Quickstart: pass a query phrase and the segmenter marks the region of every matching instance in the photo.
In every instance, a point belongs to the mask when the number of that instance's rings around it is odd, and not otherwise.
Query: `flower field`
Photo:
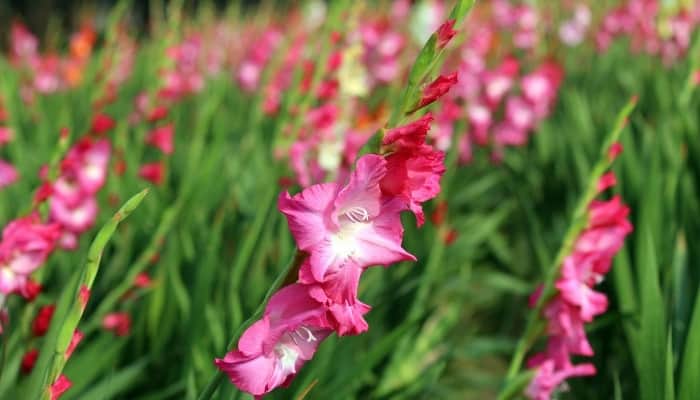
[[[700,65],[700,2],[693,0],[436,0],[259,2],[149,1],[145,20],[134,1],[83,3],[70,21],[52,21],[40,35],[10,7],[0,44],[0,399],[536,399],[594,399],[693,400],[700,397]]]

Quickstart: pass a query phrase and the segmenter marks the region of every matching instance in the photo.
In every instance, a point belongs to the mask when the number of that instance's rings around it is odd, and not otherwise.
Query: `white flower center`
[[[275,346],[274,351],[277,356],[282,374],[286,375],[296,373],[296,361],[299,355],[297,351],[293,347],[280,342]]]

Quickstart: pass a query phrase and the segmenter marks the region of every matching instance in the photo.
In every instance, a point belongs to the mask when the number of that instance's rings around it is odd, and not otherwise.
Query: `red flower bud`
[[[41,308],[37,314],[33,322],[32,327],[32,332],[35,337],[39,337],[44,336],[47,332],[49,328],[51,320],[55,310],[55,305],[48,305]]]

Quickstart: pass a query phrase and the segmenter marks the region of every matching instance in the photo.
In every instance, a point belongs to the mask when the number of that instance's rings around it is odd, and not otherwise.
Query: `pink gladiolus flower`
[[[45,225],[40,223],[38,214],[32,214],[26,217],[18,219],[8,224],[3,231],[2,242],[0,242],[0,292],[6,294],[22,289],[26,283],[27,277],[39,267],[53,250],[59,235],[59,227],[54,224]]]
[[[155,147],[162,151],[165,154],[172,154],[174,150],[173,142],[173,138],[174,128],[173,124],[169,124],[156,128],[151,131],[146,139],[146,143]]]
[[[299,278],[300,283],[308,284],[309,295],[325,307],[327,311],[326,318],[330,327],[340,335],[356,335],[368,330],[368,325],[363,316],[372,308],[357,299],[357,294],[360,276],[364,269],[359,266],[350,264],[326,275],[324,282],[318,283],[311,270],[311,264],[307,261],[300,267]]]
[[[50,208],[50,214],[51,220],[57,222],[65,229],[74,233],[81,233],[89,229],[94,224],[98,211],[98,205],[95,197],[84,197],[83,201],[75,206],[71,206],[58,196],[51,199]]]
[[[600,193],[613,186],[616,184],[616,178],[613,172],[609,172],[601,176],[597,185],[597,191]]]
[[[341,188],[336,182],[313,185],[293,197],[286,192],[280,196],[278,206],[281,212],[286,215],[292,233],[300,249],[310,253],[311,274],[317,282],[325,282],[326,275],[351,266],[366,267],[374,265],[389,265],[402,260],[415,260],[415,257],[405,251],[401,246],[403,231],[399,214],[403,207],[397,200],[383,197],[379,184],[387,171],[387,162],[382,157],[370,154],[360,158],[348,184]]]
[[[499,104],[502,98],[506,95],[513,85],[519,71],[519,63],[515,58],[507,57],[494,71],[485,71],[483,75],[484,89],[485,97],[489,106],[494,107]]]
[[[625,236],[633,229],[627,218],[630,211],[617,196],[607,201],[594,201],[589,205],[588,223],[585,230],[581,232],[573,247],[573,252],[564,259],[559,279],[554,283],[558,293],[546,306],[543,313],[548,322],[547,329],[548,340],[546,351],[535,356],[529,362],[529,367],[537,367],[537,373],[526,392],[527,396],[533,399],[549,399],[553,392],[569,377],[595,374],[595,370],[591,364],[572,365],[571,355],[586,356],[593,356],[594,352],[586,336],[584,324],[592,321],[594,317],[605,312],[608,304],[607,297],[602,293],[596,291],[592,288],[602,281],[609,269],[614,256],[622,246]],[[609,174],[605,180],[608,186],[615,183],[614,175]]]
[[[58,400],[62,394],[69,390],[73,383],[62,373],[53,384],[49,387],[50,393],[50,400]]]
[[[489,141],[489,129],[492,124],[492,114],[490,109],[484,105],[477,103],[473,103],[468,106],[467,113],[467,117],[470,124],[470,134],[478,145],[486,145]]]
[[[550,359],[538,366],[536,375],[526,390],[526,394],[530,399],[537,400],[550,400],[554,391],[567,379],[572,377],[593,375],[597,372],[592,364],[582,364],[569,367],[565,369],[556,369],[553,362]]]
[[[508,122],[499,122],[493,129],[494,142],[502,146],[521,146],[527,144],[528,132],[525,130],[517,127]]]
[[[518,96],[508,97],[506,104],[506,119],[510,124],[512,126],[523,131],[528,131],[535,127],[536,119],[535,113],[532,106],[522,98]]]
[[[0,159],[0,189],[10,185],[17,181],[19,175],[16,169],[10,164]]]
[[[305,363],[312,358],[319,344],[331,333],[330,329],[324,328],[323,316],[325,311],[318,302],[309,296],[307,288],[300,284],[293,284],[283,288],[272,297],[266,308],[263,318],[252,325],[242,335],[238,343],[238,348],[226,354],[224,358],[215,360],[216,366],[229,377],[232,383],[242,390],[252,394],[258,398],[276,388],[282,386],[287,386]]]
[[[579,308],[579,312],[582,320],[586,322],[591,322],[595,316],[602,314],[606,311],[608,304],[607,298],[604,294],[594,291],[590,285],[597,283],[599,278],[593,269],[593,265],[589,262],[577,262],[570,256],[564,262],[561,278],[556,283],[556,287],[559,291],[563,299],[568,303]]]
[[[107,172],[107,168],[109,161],[111,149],[110,143],[106,140],[100,140],[92,142],[81,141],[78,146],[81,152],[82,166],[78,171],[78,177],[84,190],[88,193],[95,194],[104,184]]]
[[[10,142],[13,138],[14,137],[12,129],[8,127],[0,127],[0,146],[4,145]]]
[[[437,40],[436,44],[438,49],[443,49],[456,34],[457,32],[453,29],[456,21],[453,19],[446,21],[440,26],[436,32]]]

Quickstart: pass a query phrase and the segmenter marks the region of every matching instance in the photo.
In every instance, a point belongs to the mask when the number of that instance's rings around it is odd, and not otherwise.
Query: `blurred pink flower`
[[[174,126],[173,123],[154,128],[148,135],[146,139],[146,143],[157,148],[165,154],[172,154],[174,150],[173,141]]]
[[[59,235],[59,227],[54,224],[41,224],[38,213],[12,221],[4,228],[0,248],[0,293],[7,294],[23,289],[29,275],[42,265],[53,250]]]
[[[124,312],[116,312],[105,315],[102,321],[102,326],[105,330],[112,331],[117,336],[127,336],[130,332],[131,323],[131,319],[129,314]]]
[[[0,190],[4,187],[8,186],[16,182],[19,177],[18,173],[14,166],[0,159]]]

